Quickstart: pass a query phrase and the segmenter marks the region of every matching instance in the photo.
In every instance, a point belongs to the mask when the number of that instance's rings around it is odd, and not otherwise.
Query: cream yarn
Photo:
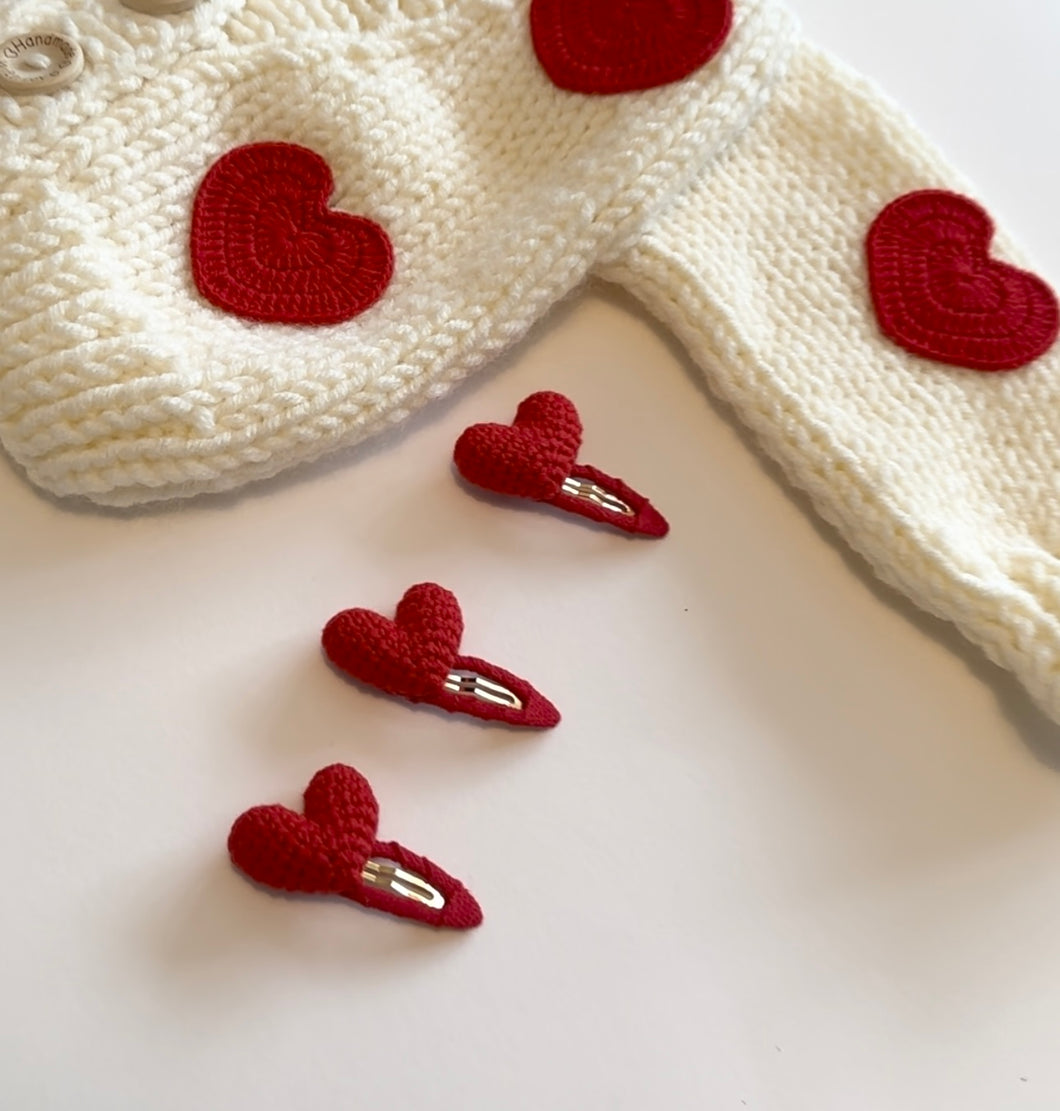
[[[232,488],[356,441],[404,417],[514,341],[553,303],[594,271],[626,285],[682,338],[712,381],[820,510],[882,576],[1014,670],[1044,707],[1060,720],[1060,445],[1050,423],[1060,397],[1060,350],[1015,373],[987,376],[911,357],[880,334],[868,299],[862,243],[873,217],[899,193],[936,186],[971,193],[901,115],[855,75],[798,40],[788,15],[770,0],[737,0],[735,29],[718,57],[688,80],[641,94],[589,98],[554,89],[530,49],[526,0],[207,0],[179,19],[137,15],[113,0],[17,0],[0,14],[0,34],[52,29],[77,37],[87,56],[83,77],[57,96],[1,100],[4,175],[0,192],[0,439],[34,482],[55,493],[122,505]],[[379,221],[395,244],[396,276],[380,303],[349,323],[319,329],[257,324],[228,315],[201,299],[191,281],[187,247],[191,200],[206,168],[230,147],[266,139],[296,142],[321,153],[335,173],[334,206]],[[995,253],[1023,262],[1002,234]]]
[[[687,81],[636,96],[578,97],[552,86],[529,42],[528,0],[205,0],[188,15],[165,19],[134,13],[115,0],[31,0],[0,14],[3,35],[30,27],[70,33],[86,53],[86,74],[53,98],[1,98],[5,175],[0,203],[0,437],[34,482],[54,492],[118,505],[227,489],[348,445],[405,416],[516,340],[552,303],[578,285],[603,252],[632,239],[654,210],[682,189],[757,114],[786,65],[794,35],[791,20],[766,0],[746,0],[722,54]],[[227,314],[199,297],[191,278],[187,244],[192,201],[201,177],[219,155],[240,144],[270,140],[294,142],[322,154],[335,174],[334,207],[366,216],[384,226],[395,248],[395,277],[379,304],[346,324],[314,328],[256,324]]]
[[[729,401],[796,485],[809,492],[818,510],[885,579],[927,610],[952,621],[994,661],[1014,671],[1044,708],[1060,721],[1060,442],[1052,422],[1060,407],[1060,343],[1038,361],[1013,373],[987,374],[952,368],[907,354],[880,333],[868,295],[863,247],[866,231],[883,206],[899,195],[927,187],[972,192],[900,113],[859,77],[816,49],[801,45],[784,85],[741,140],[630,248],[604,263],[603,273],[628,287],[681,337],[717,392]],[[1026,262],[1002,233],[994,243],[993,254],[1026,267]]]

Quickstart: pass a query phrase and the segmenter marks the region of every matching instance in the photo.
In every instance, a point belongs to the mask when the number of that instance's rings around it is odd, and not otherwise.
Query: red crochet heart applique
[[[286,892],[340,895],[363,905],[441,928],[470,929],[482,923],[482,912],[476,900],[460,882],[430,861],[396,843],[376,841],[379,814],[377,801],[366,779],[351,767],[337,764],[318,771],[304,793],[304,814],[298,814],[280,805],[257,806],[243,813],[232,826],[228,841],[229,854],[235,866],[257,882]],[[370,859],[392,862],[426,881],[444,896],[444,905],[436,908],[364,882],[365,868]]]
[[[327,208],[335,183],[325,160],[307,148],[285,143],[259,143],[239,147],[223,155],[208,171],[198,190],[193,210],[190,245],[193,277],[200,293],[212,303],[239,316],[266,322],[325,325],[343,322],[371,307],[385,291],[393,272],[393,253],[388,234],[372,220]]]
[[[488,423],[473,425],[462,433],[454,450],[454,459],[459,470],[468,481],[500,494],[548,502],[559,493],[564,481],[573,471],[581,444],[583,429],[575,405],[563,395],[548,390],[528,396],[518,407],[515,418],[511,425]]]
[[[530,12],[531,32],[536,55],[552,82],[565,90],[589,94],[615,94],[648,89],[684,79],[711,59],[722,48],[732,26],[732,0],[533,0]]]
[[[971,199],[946,191],[926,190],[904,195],[887,206],[874,221],[866,242],[871,293],[880,327],[887,336],[911,353],[948,364],[983,371],[1012,370],[1027,365],[1050,349],[1060,332],[1060,310],[1054,292],[1039,277],[989,257],[995,227],[988,214]]]

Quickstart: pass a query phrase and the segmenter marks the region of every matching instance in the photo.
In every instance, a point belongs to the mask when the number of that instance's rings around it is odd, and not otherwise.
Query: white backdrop
[[[385,440],[242,494],[140,513],[111,513],[48,501],[0,465],[0,735],[3,739],[0,1106],[16,1111],[322,1111],[336,1108],[450,1111],[944,1111],[1055,1110],[1060,1103],[1060,731],[956,634],[879,586],[704,392],[682,353],[620,294],[599,287],[563,306],[497,367]],[[1055,113],[1060,102],[1060,9],[1053,0],[796,1],[808,30],[893,92],[977,184],[1055,284],[1060,281],[1060,164]],[[272,897],[234,874],[224,855],[228,825],[244,807],[273,800],[295,806],[313,771],[340,760],[367,774],[382,803],[382,834],[432,857],[466,882],[484,905],[486,925],[468,936],[440,935],[338,902]],[[343,682],[321,662],[317,633],[330,613],[353,604],[389,611],[407,585],[431,578],[452,588],[465,606],[466,648],[527,677],[562,707],[565,722],[550,735],[522,735],[378,698]],[[461,489],[447,465],[453,440],[469,422],[506,419],[523,395],[559,387],[580,405],[587,430],[583,457],[648,492],[673,523],[665,542],[634,542],[534,508],[499,507]]]

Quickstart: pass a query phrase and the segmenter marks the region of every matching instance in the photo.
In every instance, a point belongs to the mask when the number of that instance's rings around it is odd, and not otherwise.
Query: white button
[[[199,0],[122,0],[123,6],[139,12],[155,15],[165,15],[174,14],[192,9],[198,4]]]
[[[0,89],[15,94],[53,92],[71,83],[81,74],[84,64],[83,51],[75,40],[53,32],[32,32],[12,37],[0,44]]]

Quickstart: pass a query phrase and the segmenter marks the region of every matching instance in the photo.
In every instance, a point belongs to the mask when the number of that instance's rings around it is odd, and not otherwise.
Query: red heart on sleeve
[[[1060,330],[1060,310],[1053,290],[1037,276],[989,257],[994,227],[989,215],[971,199],[947,191],[927,190],[907,194],[890,203],[874,221],[866,243],[871,293],[880,329],[893,341],[914,354],[956,366],[985,371],[1011,370],[1027,365],[1052,347]]]

